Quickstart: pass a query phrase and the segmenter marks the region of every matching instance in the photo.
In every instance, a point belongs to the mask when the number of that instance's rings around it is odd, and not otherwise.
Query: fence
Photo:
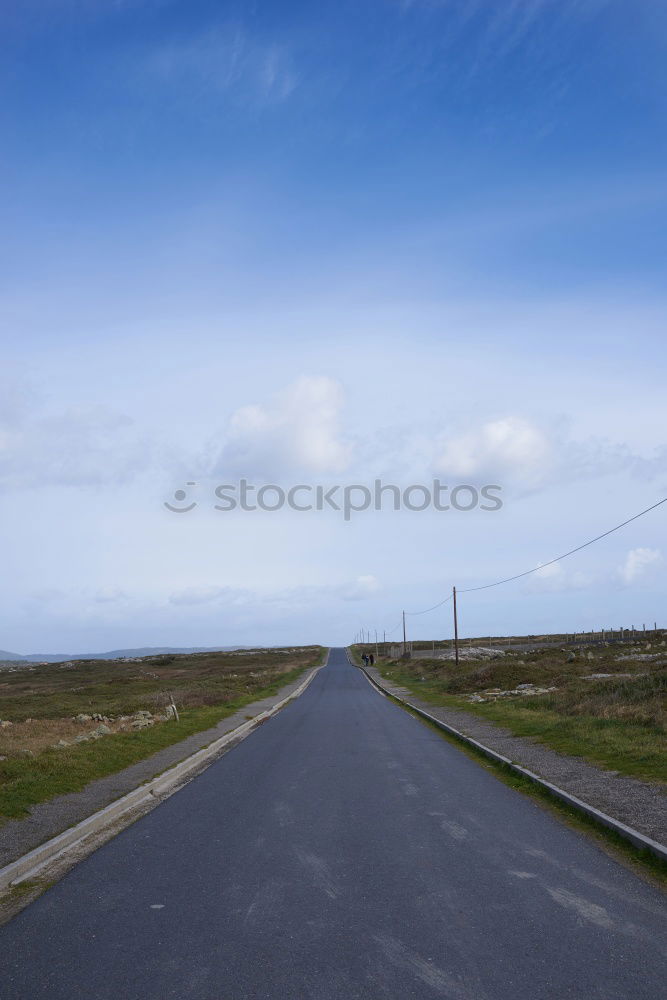
[[[655,623],[653,629],[647,629],[645,624],[640,630],[634,627],[626,628],[594,630],[550,635],[546,634],[523,636],[494,636],[459,639],[459,650],[474,647],[525,650],[533,648],[546,648],[556,646],[612,642],[624,642],[658,637],[666,635]],[[379,653],[391,659],[398,659],[404,656],[415,659],[436,658],[440,654],[454,655],[454,640],[438,640],[427,643],[416,641],[408,641],[404,647],[403,643],[377,644]],[[375,649],[375,643],[368,643],[369,647]]]

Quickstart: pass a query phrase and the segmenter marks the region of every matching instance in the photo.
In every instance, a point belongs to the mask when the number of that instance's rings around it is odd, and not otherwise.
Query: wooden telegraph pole
[[[406,635],[405,610],[402,613],[403,635],[403,655],[405,655],[407,650]]]
[[[458,626],[457,615],[457,605],[456,588],[454,585],[453,590],[453,603],[454,625],[454,633],[455,661],[457,668],[459,664]]]

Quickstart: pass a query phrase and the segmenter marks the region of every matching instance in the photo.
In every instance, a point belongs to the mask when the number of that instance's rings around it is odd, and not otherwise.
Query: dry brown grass
[[[616,718],[664,728],[667,690],[667,648],[660,642],[579,647],[574,653],[569,647],[542,649],[526,652],[509,652],[490,660],[461,660],[458,666],[451,660],[425,659],[401,662],[401,670],[426,683],[430,689],[453,695],[476,694],[493,699],[493,689],[511,690],[522,684],[534,684],[541,687],[556,687],[556,691],[530,700],[517,697],[526,707],[547,708],[568,715],[587,715],[609,719]],[[605,678],[591,679],[591,674],[610,674]]]
[[[25,815],[38,802],[82,789],[88,782],[116,772],[192,735],[217,725],[219,721],[257,699],[275,695],[285,683],[296,680],[302,670],[321,663],[325,650],[314,646],[288,649],[150,657],[137,662],[95,661],[43,665],[36,669],[0,674],[0,719],[12,721],[12,726],[0,727],[0,819]],[[141,712],[159,713],[173,694],[181,718],[136,729],[128,717]],[[100,720],[72,721],[77,714],[99,715],[112,733],[77,743],[75,735],[92,733],[100,724]],[[53,748],[61,738],[70,745]]]
[[[99,660],[40,665],[36,668],[0,673],[0,720],[11,721],[11,726],[0,726],[0,756],[12,756],[27,751],[38,753],[51,748],[61,740],[71,743],[81,734],[89,734],[99,725],[99,721],[76,722],[75,717],[80,714],[103,716],[105,725],[115,733],[133,728],[128,717],[139,711],[150,711],[157,724],[172,697],[180,711],[227,705],[273,683],[283,675],[313,663],[320,647],[297,648],[153,656],[134,662]]]

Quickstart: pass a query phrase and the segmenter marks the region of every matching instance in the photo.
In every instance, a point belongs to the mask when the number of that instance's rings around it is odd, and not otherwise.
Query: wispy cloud
[[[180,99],[199,100],[226,97],[245,105],[264,105],[281,103],[289,97],[297,86],[297,77],[290,54],[284,46],[273,42],[265,43],[255,39],[240,27],[213,28],[193,38],[173,40],[157,45],[140,59],[143,72],[153,83],[177,91]]]
[[[169,597],[169,602],[174,605],[180,605],[189,606],[216,603],[233,604],[242,603],[247,600],[247,592],[229,587],[214,585],[191,586],[174,592]]]
[[[614,0],[507,0],[501,3],[488,0],[390,0],[402,13],[406,29],[401,43],[404,47],[414,44],[411,37],[418,39],[426,21],[430,32],[430,40],[427,46],[420,40],[420,74],[411,72],[412,83],[418,85],[422,81],[447,80],[449,97],[467,95],[478,86],[484,87],[509,68],[513,78],[522,80],[523,99],[503,107],[496,93],[489,93],[487,109],[491,114],[491,129],[500,128],[525,116],[533,94],[537,90],[542,95],[541,107],[533,125],[538,132],[545,127],[545,110],[557,106],[568,91],[577,73],[577,63],[571,58],[578,35],[611,4]]]
[[[262,608],[277,604],[291,609],[316,604],[322,600],[363,601],[376,595],[380,589],[380,582],[373,574],[359,575],[355,580],[332,584],[314,585],[263,591],[239,588],[215,584],[207,584],[182,588],[171,593],[168,598],[168,603],[175,606],[218,605],[237,608]]]
[[[560,593],[585,589],[594,585],[597,581],[592,574],[579,571],[571,571],[558,562],[540,568],[528,579],[525,585],[527,591],[534,593]]]
[[[644,577],[651,571],[657,568],[662,562],[662,556],[660,550],[646,547],[641,547],[630,550],[627,554],[624,564],[619,569],[619,575],[626,584],[632,584]]]
[[[345,584],[338,588],[339,595],[343,600],[352,601],[358,601],[367,599],[377,593],[380,588],[379,582],[375,576],[370,574],[360,576],[350,585]]]
[[[12,392],[11,385],[0,408],[0,485],[5,489],[33,488],[47,486],[85,487],[126,482],[134,478],[152,462],[155,456],[154,444],[149,441],[130,418],[105,405],[63,408],[50,413],[31,392]]]

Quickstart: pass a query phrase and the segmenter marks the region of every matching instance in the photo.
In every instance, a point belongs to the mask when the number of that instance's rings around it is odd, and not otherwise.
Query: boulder
[[[141,717],[143,718],[134,719],[131,724],[133,729],[138,730],[152,726],[154,724],[154,720],[150,718]]]

